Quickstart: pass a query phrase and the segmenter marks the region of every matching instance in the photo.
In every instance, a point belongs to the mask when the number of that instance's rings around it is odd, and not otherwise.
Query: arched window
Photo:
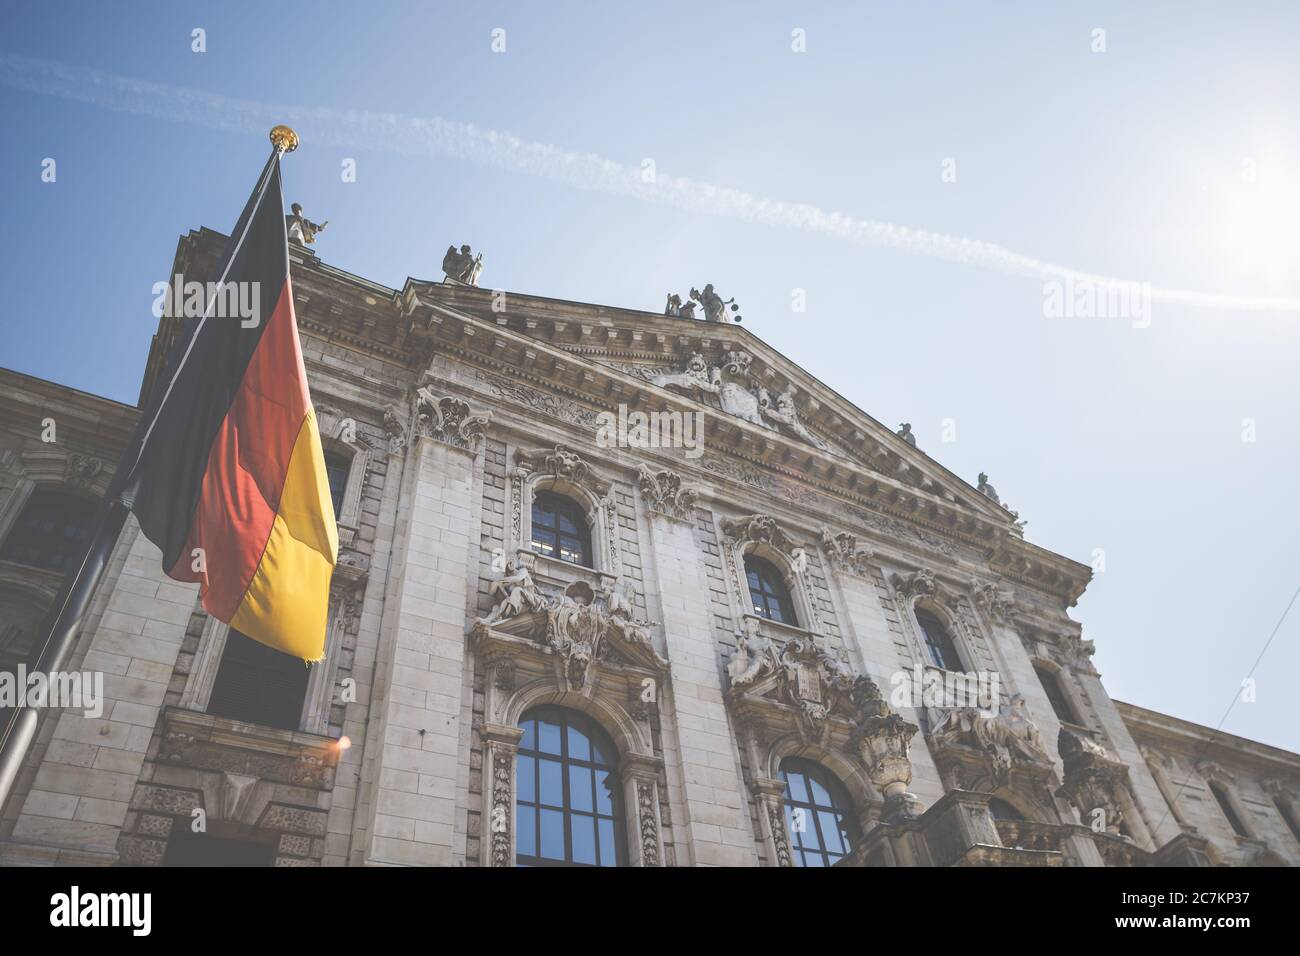
[[[327,451],[324,456],[328,483],[336,519],[341,514],[343,498],[346,492],[352,465],[350,457],[341,453]]]
[[[534,496],[531,515],[531,548],[542,555],[585,567],[593,567],[591,537],[584,510],[572,499],[551,491],[538,491]]]
[[[516,863],[520,866],[619,866],[625,862],[622,803],[614,747],[600,728],[583,714],[547,706],[529,711],[519,723],[523,731],[516,760]]]
[[[1298,823],[1291,804],[1280,797],[1273,800],[1275,807],[1288,827],[1295,840],[1300,844],[1300,823]]]
[[[1246,837],[1250,835],[1248,831],[1233,805],[1231,800],[1221,784],[1215,781],[1208,781],[1209,788],[1224,815],[1235,833],[1239,836]]]
[[[930,659],[935,666],[948,671],[960,671],[962,667],[961,659],[955,644],[945,627],[935,614],[923,608],[916,608],[915,617],[922,634]]]
[[[792,625],[797,625],[792,599],[780,573],[772,563],[755,555],[745,555],[744,564],[751,602],[755,614],[775,621]]]
[[[841,782],[819,764],[800,758],[786,758],[781,762],[780,777],[786,784],[784,799],[786,825],[795,866],[829,867],[849,853],[858,838],[858,828],[849,797]]]
[[[1079,720],[1060,685],[1058,675],[1036,664],[1034,669],[1047,696],[1050,704],[1057,718],[1065,723],[1079,724]]]
[[[1022,821],[1026,819],[1023,814],[1007,801],[994,797],[989,800],[988,805],[990,813],[995,821]]]
[[[54,489],[38,488],[32,493],[0,551],[0,559],[7,560],[62,574],[74,571],[83,559],[93,530],[97,505],[95,501]]]

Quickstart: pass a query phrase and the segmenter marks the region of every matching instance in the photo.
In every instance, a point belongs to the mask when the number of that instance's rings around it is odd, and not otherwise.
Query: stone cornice
[[[1247,762],[1260,761],[1268,766],[1247,772],[1251,776],[1270,777],[1279,776],[1292,781],[1293,785],[1300,785],[1300,755],[1285,750],[1121,701],[1115,700],[1115,704],[1127,728],[1139,744],[1163,746],[1186,759],[1195,758],[1197,762],[1209,760],[1233,768],[1242,768]]]
[[[470,317],[503,331],[513,331],[533,342],[594,361],[624,357],[669,364],[680,363],[696,351],[707,354],[743,350],[753,359],[749,371],[754,379],[776,390],[786,383],[795,387],[808,422],[816,425],[821,434],[847,449],[871,445],[881,459],[892,465],[903,463],[929,475],[963,506],[1010,527],[1011,514],[982,495],[936,461],[902,439],[748,331],[738,326],[688,321],[646,312],[575,303],[510,293],[506,296],[507,312],[494,312],[495,292],[469,287],[421,283],[410,280],[399,298],[418,328],[425,308]],[[840,452],[832,452],[830,459],[858,461]],[[761,438],[773,438],[774,432],[752,429]],[[798,443],[776,443],[801,450],[807,447]],[[707,405],[693,405],[714,412]]]
[[[11,426],[25,416],[34,416],[32,435],[39,438],[41,420],[46,417],[55,418],[61,429],[66,425],[86,435],[88,444],[116,445],[129,439],[139,419],[140,411],[134,406],[16,371],[0,367],[0,408],[5,410],[4,418]],[[60,439],[59,446],[66,447],[67,441]]]
[[[524,382],[542,392],[559,394],[587,405],[593,422],[601,403],[611,405],[621,401],[646,407],[686,412],[706,411],[715,427],[706,433],[705,448],[720,454],[854,503],[881,516],[892,517],[977,549],[986,560],[999,558],[998,570],[1010,579],[1052,595],[1067,604],[1074,604],[1090,576],[1090,568],[1028,543],[1012,532],[1010,523],[990,518],[870,470],[865,466],[722,414],[696,401],[659,388],[609,366],[472,315],[430,305],[424,330],[414,334],[430,339],[436,352],[504,378]],[[694,471],[699,465],[673,459],[673,467],[693,483],[717,483],[739,480],[723,472]],[[820,507],[824,515],[844,524],[843,515],[836,516],[836,502],[790,498],[786,503],[805,509]],[[486,396],[486,400],[501,402],[500,396]],[[789,466],[797,458],[800,470]]]

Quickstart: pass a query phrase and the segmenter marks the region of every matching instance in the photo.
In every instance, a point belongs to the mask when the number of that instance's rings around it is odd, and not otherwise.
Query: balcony
[[[1065,853],[1066,844],[1072,828],[1060,824],[1042,823],[1030,821],[995,820],[995,826],[1001,843],[1004,847],[1020,850],[1030,850]]]

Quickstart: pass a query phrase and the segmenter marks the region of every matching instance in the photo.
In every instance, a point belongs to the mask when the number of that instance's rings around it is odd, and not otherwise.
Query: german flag
[[[266,646],[311,662],[323,658],[329,583],[337,556],[337,532],[320,437],[306,378],[291,291],[279,151],[272,154],[230,238],[217,286],[209,288],[203,313],[184,319],[176,347],[157,383],[113,491],[136,515],[145,536],[162,550],[164,572],[175,580],[200,583],[202,603],[209,613]],[[173,296],[173,315],[181,307]]]

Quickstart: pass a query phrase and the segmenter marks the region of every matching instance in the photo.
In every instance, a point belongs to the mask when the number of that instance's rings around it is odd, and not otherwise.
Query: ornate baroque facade
[[[736,325],[412,280],[396,291],[345,273],[295,247],[293,273],[303,345],[334,488],[341,543],[324,661],[301,673],[269,670],[198,606],[196,589],[163,577],[157,551],[128,523],[81,634],[72,666],[106,675],[103,715],[49,711],[0,826],[0,863],[156,864],[225,857],[285,865],[500,865],[560,859],[640,865],[1229,865],[1300,863],[1300,758],[1110,699],[1091,663],[1093,647],[1067,613],[1088,584],[1089,568],[1032,544],[990,487],[973,488]],[[136,419],[136,409],[7,371],[0,382],[0,666],[29,659],[41,616],[59,586],[55,559],[30,537],[105,488]],[[899,676],[947,672],[996,674],[996,699],[982,709],[895,698]],[[681,423],[703,415],[702,445],[690,452],[652,442],[597,440],[602,423],[622,407]],[[223,238],[205,229],[181,239],[173,272],[209,273]],[[165,318],[152,346],[143,388],[150,388],[177,329]],[[268,717],[269,692],[287,696],[289,720]]]

